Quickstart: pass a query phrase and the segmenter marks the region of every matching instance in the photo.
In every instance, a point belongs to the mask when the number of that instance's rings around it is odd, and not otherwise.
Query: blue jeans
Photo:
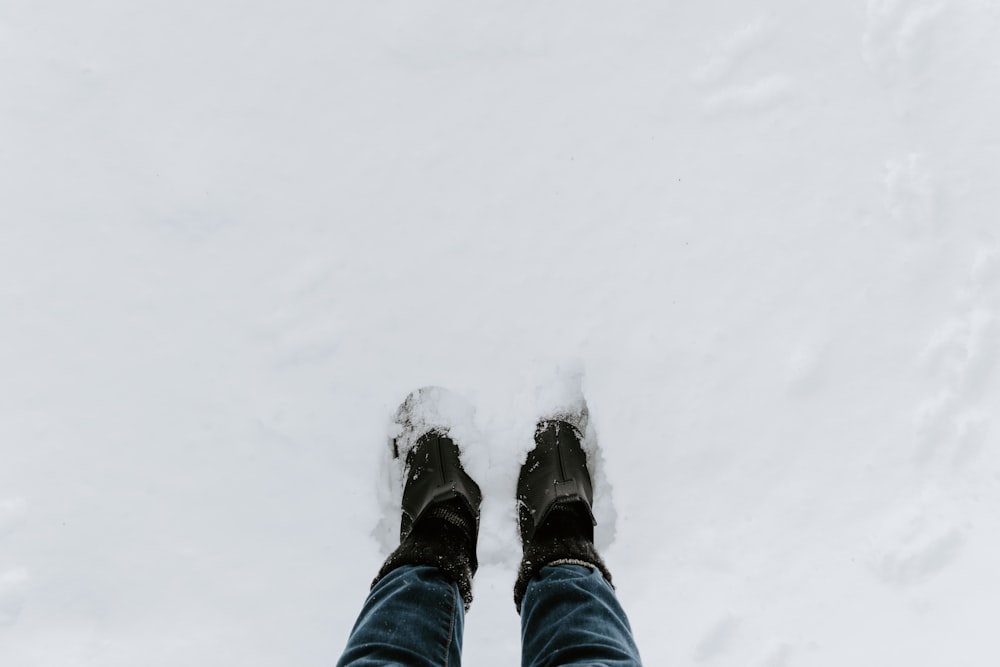
[[[426,566],[404,566],[390,572],[372,589],[356,622],[338,666],[367,667],[394,665],[409,667],[451,667],[460,665],[464,618],[464,607],[457,585],[445,578],[437,568]],[[576,564],[542,568],[528,586],[522,605],[522,666],[529,667],[568,665],[595,667],[629,667],[641,664],[627,618],[612,589],[599,572]]]

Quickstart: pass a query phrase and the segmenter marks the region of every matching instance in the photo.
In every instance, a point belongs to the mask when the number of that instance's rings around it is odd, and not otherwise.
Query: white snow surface
[[[518,665],[519,637],[511,590],[518,551],[512,488],[538,412],[551,407],[553,382],[580,376],[604,459],[600,492],[615,525],[602,544],[646,665],[988,667],[1000,664],[1000,424],[1000,3],[983,0],[632,2],[237,2],[233,0],[3,0],[0,11],[0,664],[6,667],[165,665],[317,666],[335,663],[387,547],[377,537],[389,420],[408,391],[427,384],[448,387],[473,403],[479,439],[467,461],[485,494],[476,601],[466,620],[465,657],[468,665]]]

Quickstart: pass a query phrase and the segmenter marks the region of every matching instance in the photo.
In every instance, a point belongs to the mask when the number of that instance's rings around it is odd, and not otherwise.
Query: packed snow
[[[514,481],[539,413],[552,408],[567,377],[580,381],[601,453],[601,545],[646,664],[719,667],[994,666],[1000,663],[1000,446],[1000,40],[1000,4],[983,0],[869,0],[865,2],[361,2],[193,0],[5,0],[0,12],[0,666],[13,667],[334,664],[392,538],[386,459],[392,414],[411,389],[445,386],[473,404],[466,461],[485,494],[475,601],[466,621],[465,662],[488,667],[519,664],[519,625],[511,593],[519,550],[513,508]]]

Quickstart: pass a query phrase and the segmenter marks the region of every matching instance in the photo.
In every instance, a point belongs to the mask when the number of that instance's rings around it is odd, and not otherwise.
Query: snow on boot
[[[538,422],[535,434],[535,448],[529,452],[520,472],[517,488],[517,508],[523,555],[514,591],[515,606],[520,614],[522,601],[529,582],[541,568],[548,565],[575,564],[598,569],[610,584],[611,576],[594,545],[593,487],[587,464],[587,454],[582,444],[583,435],[576,424],[586,425],[586,413],[583,407],[584,412],[568,422],[562,414],[560,419],[544,419]]]
[[[460,460],[460,449],[450,434],[450,416],[465,410],[459,397],[440,388],[428,387],[412,392],[397,411],[395,419],[399,432],[391,443],[393,458],[402,460],[405,480],[401,503],[400,545],[386,560],[372,586],[389,572],[403,565],[428,565],[440,568],[448,578],[457,583],[467,608],[472,602],[472,579],[478,567],[476,554],[481,496],[480,488],[465,471]]]

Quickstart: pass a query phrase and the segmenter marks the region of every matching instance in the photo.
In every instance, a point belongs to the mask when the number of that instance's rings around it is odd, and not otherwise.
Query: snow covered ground
[[[467,618],[466,663],[518,665],[518,620],[510,597],[518,546],[512,520],[512,476],[553,380],[580,371],[607,466],[606,501],[616,517],[605,553],[647,665],[818,667],[849,665],[993,666],[1000,662],[1000,423],[1000,4],[989,0],[518,2],[237,2],[233,0],[2,0],[0,17],[0,663],[6,667],[173,665],[333,665],[384,554],[377,489],[389,415],[411,388],[436,383],[462,393],[478,407],[477,473],[487,495],[474,607]]]

